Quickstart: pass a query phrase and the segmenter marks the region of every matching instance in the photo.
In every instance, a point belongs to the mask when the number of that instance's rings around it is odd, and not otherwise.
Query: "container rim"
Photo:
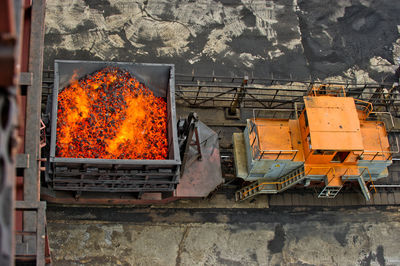
[[[124,62],[102,61],[67,60],[54,60],[54,79],[53,94],[51,112],[51,126],[50,152],[49,161],[55,163],[64,163],[105,164],[136,165],[180,165],[181,161],[180,157],[176,124],[175,86],[175,64],[144,63]],[[171,114],[170,122],[172,126],[171,129],[171,136],[173,153],[171,158],[165,160],[127,159],[108,159],[86,158],[73,158],[59,157],[55,156],[57,131],[57,123],[58,97],[60,81],[59,72],[60,64],[103,64],[106,66],[117,66],[122,68],[125,66],[164,67],[169,68],[169,79],[168,83],[169,87],[167,93],[170,100],[170,106],[169,106]]]

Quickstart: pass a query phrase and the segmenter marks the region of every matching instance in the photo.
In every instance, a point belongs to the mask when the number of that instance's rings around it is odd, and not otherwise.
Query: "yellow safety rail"
[[[366,118],[368,118],[368,117],[373,111],[373,107],[372,103],[358,99],[354,98],[355,102],[356,102],[356,106],[359,106],[363,108],[361,110],[365,112],[366,114]]]
[[[370,191],[373,189],[375,193],[377,192],[376,188],[373,182],[372,177],[371,175],[368,167],[360,167],[358,168],[362,168],[366,169],[360,174],[363,174],[365,170],[367,170],[369,177],[369,181],[366,183],[371,183],[372,186],[371,187],[369,190]]]
[[[261,186],[268,185],[277,185],[282,184],[293,179],[298,176],[306,172],[304,171],[286,180],[279,182],[263,182],[252,188],[242,193],[244,198],[248,193],[257,188]],[[311,167],[305,176],[306,176],[310,173],[312,169],[328,169],[327,173],[324,175],[327,175],[332,169],[333,174],[332,178],[329,180],[327,185],[325,186],[328,186],[331,181],[335,178],[336,174],[335,168],[333,167],[319,167],[313,166],[315,167]],[[358,167],[366,169],[360,174],[362,175],[365,170],[367,170],[369,176],[369,180],[368,182],[372,184],[372,188],[370,188],[370,192],[373,188],[376,194],[376,192],[377,192],[373,182],[372,177],[368,168],[369,167]],[[348,167],[343,175],[343,176],[346,174],[349,169]],[[343,182],[343,183],[347,181],[347,177]]]
[[[244,198],[250,191],[251,191],[261,186],[268,185],[272,185],[276,184],[274,185],[282,184],[306,172],[304,171],[288,179],[281,182],[265,182],[261,183],[255,187],[248,190],[243,193]]]
[[[330,171],[332,170],[333,174],[332,173],[332,177],[325,186],[328,186],[331,182],[336,176],[336,172],[334,167],[312,167],[311,166],[310,171],[313,169],[328,169],[327,173],[325,175],[327,176]]]
[[[358,168],[362,168],[365,169],[361,172],[360,177],[365,171],[365,170],[367,171],[369,176],[369,181],[367,182],[372,184],[372,185],[370,189],[368,190],[371,191],[373,189],[375,192],[376,194],[376,188],[373,182],[372,177],[370,173],[369,168],[365,166],[358,166]],[[347,176],[343,182],[344,183],[348,181],[349,176]],[[347,171],[351,168],[347,168],[344,174],[342,175],[345,176],[346,176]]]
[[[286,180],[279,182],[263,182],[258,185],[255,187],[243,192],[243,196],[245,197],[249,192],[261,186],[268,185],[277,185],[282,184],[293,179],[294,178],[306,172],[304,171]],[[313,169],[328,169],[326,176],[332,169],[333,173],[333,177],[328,183],[335,177],[336,173],[334,167],[321,167],[313,166],[315,167],[311,167],[305,176],[307,176],[312,170]]]

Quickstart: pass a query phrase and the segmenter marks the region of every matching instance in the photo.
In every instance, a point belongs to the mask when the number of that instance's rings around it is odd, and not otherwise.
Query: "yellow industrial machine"
[[[261,193],[272,194],[281,192],[296,185],[308,186],[312,184],[322,186],[318,198],[334,198],[346,182],[358,183],[366,200],[370,200],[370,192],[375,189],[373,182],[388,175],[387,167],[391,164],[392,154],[384,122],[371,119],[372,114],[376,114],[371,103],[358,100],[351,97],[347,97],[343,88],[322,85],[311,90],[308,96],[304,96],[304,107],[297,119],[283,119],[254,117],[247,120],[247,125],[244,133],[235,133],[233,137],[235,162],[237,176],[252,183],[236,192],[236,200],[244,200]]]

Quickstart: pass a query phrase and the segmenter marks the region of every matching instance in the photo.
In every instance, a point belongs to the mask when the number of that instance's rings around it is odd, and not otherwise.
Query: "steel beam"
[[[41,109],[42,76],[43,68],[44,27],[45,9],[45,0],[36,0],[32,2],[31,21],[30,50],[29,66],[29,70],[32,74],[32,85],[28,86],[27,95],[25,136],[27,136],[25,144],[25,154],[29,154],[29,163],[30,167],[25,169],[24,182],[24,199],[30,201],[40,201],[40,181],[39,159],[41,155],[40,150],[40,131]]]
[[[30,14],[29,59],[27,74],[22,74],[22,82],[27,85],[25,132],[25,143],[24,152],[28,156],[28,163],[29,167],[24,169],[24,201],[38,204],[39,208],[35,211],[24,211],[23,217],[24,221],[23,226],[23,231],[35,231],[39,233],[35,238],[26,237],[21,244],[26,244],[26,248],[22,257],[16,257],[23,260],[25,255],[36,254],[36,265],[45,265],[45,229],[44,208],[40,207],[44,203],[40,201],[40,170],[39,159],[41,158],[40,147],[40,132],[41,110],[42,80],[43,64],[44,30],[45,6],[45,0],[36,0],[32,2]]]
[[[24,227],[24,230],[16,233],[20,235],[33,236],[35,237],[35,242],[36,250],[35,254],[29,254],[17,255],[16,259],[20,261],[35,261],[37,265],[45,265],[45,239],[46,235],[45,230],[45,216],[46,202],[41,201],[16,201],[15,206],[15,210],[27,212],[35,212],[35,214],[29,216],[34,216],[32,222],[36,224],[36,228],[33,230],[26,230]]]

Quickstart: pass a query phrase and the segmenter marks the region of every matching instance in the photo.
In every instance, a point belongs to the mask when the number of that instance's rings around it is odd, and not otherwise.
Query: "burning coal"
[[[160,97],[155,97],[151,91],[137,80],[130,73],[114,67],[107,67],[82,79],[72,81],[70,85],[62,90],[58,96],[57,145],[57,156],[73,158],[127,159],[166,159],[168,150],[167,143],[167,108],[165,100]]]

